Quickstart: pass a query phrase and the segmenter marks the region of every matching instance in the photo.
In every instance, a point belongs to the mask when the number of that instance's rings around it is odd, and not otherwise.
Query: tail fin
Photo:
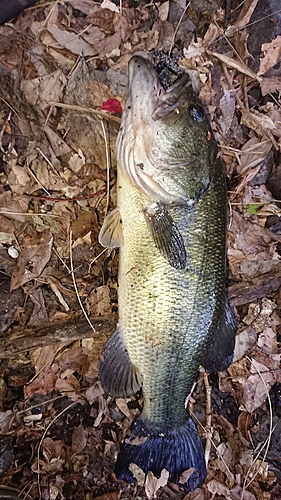
[[[193,491],[199,484],[203,482],[206,476],[206,466],[202,444],[193,421],[189,418],[187,422],[182,426],[164,433],[157,432],[149,422],[139,417],[134,423],[131,430],[131,436],[125,439],[124,443],[122,444],[115,468],[115,473],[119,479],[129,482],[133,482],[134,478],[128,466],[132,463],[137,465],[146,473],[150,471],[159,476],[164,468],[170,472],[170,481],[176,483],[180,483],[181,487],[188,491]],[[182,473],[191,468],[195,469],[186,483],[179,480]]]

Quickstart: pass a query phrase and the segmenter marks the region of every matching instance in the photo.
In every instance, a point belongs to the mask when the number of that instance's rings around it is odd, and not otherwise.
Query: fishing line
[[[278,10],[263,17],[257,20],[247,24],[244,27],[236,29],[236,30],[231,33],[231,37],[232,36],[236,33],[248,27],[256,24],[270,17],[272,17],[276,14],[281,13],[281,9]],[[219,41],[225,37],[225,35],[221,35],[220,37],[212,41],[209,45],[209,46],[213,44],[214,43]]]

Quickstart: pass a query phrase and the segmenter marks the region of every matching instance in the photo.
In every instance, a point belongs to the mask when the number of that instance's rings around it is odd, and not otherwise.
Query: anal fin
[[[147,224],[156,246],[172,267],[179,269],[184,269],[186,266],[186,252],[183,238],[176,224],[173,220],[167,208],[162,203],[158,202],[145,209],[144,213]]]
[[[102,246],[107,247],[111,249],[116,248],[122,246],[124,242],[121,215],[119,209],[120,208],[116,208],[106,216],[99,234],[99,242]]]
[[[120,326],[118,325],[115,331],[108,340],[104,346],[101,353],[98,369],[100,381],[102,386],[105,391],[110,393],[113,397],[127,397],[136,393],[140,388],[142,384],[142,379],[140,374],[130,359],[122,338],[122,334]]]
[[[204,368],[211,373],[216,373],[224,370],[232,363],[235,344],[235,337],[237,329],[237,325],[232,308],[227,298],[226,297],[224,313],[220,322],[213,333],[214,341],[213,341],[204,358],[201,362]]]

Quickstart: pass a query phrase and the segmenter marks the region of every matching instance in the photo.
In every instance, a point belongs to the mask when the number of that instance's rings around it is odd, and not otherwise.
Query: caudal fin
[[[162,470],[165,469],[169,471],[171,481],[175,483],[179,483],[181,487],[188,491],[193,491],[197,486],[203,482],[206,476],[206,466],[202,444],[193,421],[189,418],[186,424],[178,428],[169,431],[165,433],[155,432],[152,425],[148,422],[139,417],[134,423],[131,429],[131,436],[125,439],[124,443],[122,444],[115,468],[115,473],[119,479],[129,482],[133,482],[134,478],[129,468],[131,462],[137,465],[146,473],[151,470],[155,475],[160,476]],[[179,480],[182,473],[191,468],[195,469],[186,483]]]

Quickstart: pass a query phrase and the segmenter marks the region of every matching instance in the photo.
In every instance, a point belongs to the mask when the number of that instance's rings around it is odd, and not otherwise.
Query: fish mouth
[[[158,74],[151,61],[141,56],[136,55],[130,60],[128,73],[129,81],[129,96],[131,97],[132,103],[138,114],[143,113],[144,117],[147,116],[153,120],[163,119],[168,113],[176,108],[183,93],[185,87],[189,79],[188,75],[185,73],[178,77],[173,84],[166,88],[162,84]]]

